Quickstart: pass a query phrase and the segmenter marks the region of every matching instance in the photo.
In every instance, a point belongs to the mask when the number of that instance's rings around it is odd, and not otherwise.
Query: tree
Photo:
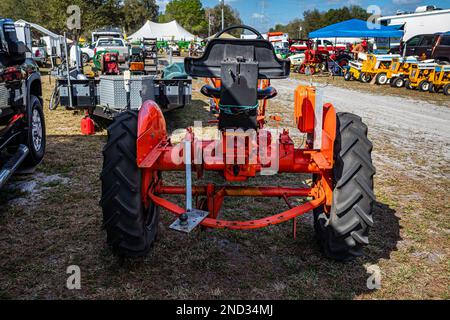
[[[278,31],[287,32],[291,38],[295,38],[299,37],[300,26],[303,29],[300,36],[305,37],[311,32],[329,25],[355,18],[363,20],[367,20],[370,15],[364,9],[359,6],[351,6],[349,7],[344,7],[337,9],[331,9],[325,12],[321,12],[317,9],[304,11],[304,20],[297,19],[290,22],[286,25],[277,24],[271,31]]]
[[[300,19],[294,19],[286,25],[277,24],[274,28],[272,28],[268,31],[273,32],[279,31],[278,32],[288,33],[290,38],[301,38],[303,37],[305,33],[303,31],[303,21]]]
[[[167,4],[165,13],[159,17],[159,22],[169,22],[175,20],[183,26],[187,30],[192,33],[196,35],[203,35],[207,33],[208,24],[205,18],[205,11],[200,0],[173,0]]]
[[[131,33],[135,31],[144,24],[147,20],[156,21],[158,14],[159,8],[156,4],[155,0],[125,0],[123,10],[125,26],[127,32]]]
[[[212,8],[206,10],[206,17],[208,20],[211,16],[211,35],[214,35],[222,30],[222,5],[220,4]],[[224,7],[224,27],[226,28],[231,26],[236,25],[242,24],[242,21],[238,12],[229,5],[225,4]],[[239,32],[237,30],[231,33],[234,35],[238,35]]]

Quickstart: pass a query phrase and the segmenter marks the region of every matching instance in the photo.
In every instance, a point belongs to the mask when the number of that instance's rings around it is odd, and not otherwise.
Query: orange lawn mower
[[[205,85],[200,92],[218,102],[219,110],[217,122],[220,140],[203,140],[195,135],[192,128],[186,129],[184,140],[178,144],[173,143],[167,133],[165,119],[158,105],[152,101],[146,101],[138,112],[127,110],[118,115],[108,130],[108,141],[103,151],[102,194],[101,203],[108,243],[117,255],[134,257],[147,255],[155,240],[158,229],[160,208],[164,208],[177,218],[169,228],[183,233],[210,228],[237,230],[253,230],[291,221],[295,222],[297,217],[312,211],[317,238],[325,255],[335,260],[346,261],[361,255],[363,246],[368,244],[368,233],[373,224],[372,209],[374,203],[373,178],[375,171],[371,157],[372,145],[367,136],[367,127],[358,116],[348,113],[336,113],[332,104],[322,102],[322,92],[314,87],[300,86],[295,90],[294,116],[298,129],[306,135],[306,143],[297,149],[287,129],[276,132],[264,128],[265,102],[277,95],[276,89],[270,86],[270,79],[283,79],[290,76],[290,61],[278,59],[271,44],[256,30],[247,26],[236,26],[224,30],[208,43],[202,58],[185,58],[185,71],[192,77],[215,79],[215,86]],[[287,208],[267,217],[247,221],[225,220],[220,217],[225,197],[245,197],[278,198],[285,201]],[[312,174],[312,182],[307,186],[301,186],[300,175],[298,186],[241,186],[258,175],[281,174]],[[219,36],[236,28],[246,29],[256,34],[257,39],[223,39]],[[199,180],[207,171],[219,173],[224,181],[222,185],[194,183],[193,171]],[[168,171],[185,171],[185,182],[177,185],[168,185],[163,177]],[[167,196],[185,195],[185,206],[169,201]],[[301,197],[308,198],[302,205],[293,205],[291,199]]]

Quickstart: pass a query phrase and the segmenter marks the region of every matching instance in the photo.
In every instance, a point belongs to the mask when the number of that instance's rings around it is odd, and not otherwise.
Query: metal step
[[[177,231],[185,233],[189,233],[199,225],[200,225],[203,220],[209,215],[209,212],[202,211],[200,210],[194,209],[192,210],[187,212],[181,215],[179,219],[178,219],[173,223],[171,224],[169,228]]]
[[[29,149],[28,147],[24,145],[20,145],[17,151],[6,163],[1,169],[0,172],[0,188],[2,188],[6,182],[11,176],[19,167],[20,165],[25,159],[29,153]]]

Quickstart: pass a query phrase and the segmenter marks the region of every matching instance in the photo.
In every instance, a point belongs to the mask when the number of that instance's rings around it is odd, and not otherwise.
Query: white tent
[[[168,23],[158,23],[147,21],[144,26],[135,33],[128,37],[128,40],[138,40],[142,38],[156,38],[159,40],[172,40],[183,41],[202,40],[190,33],[174,20]]]

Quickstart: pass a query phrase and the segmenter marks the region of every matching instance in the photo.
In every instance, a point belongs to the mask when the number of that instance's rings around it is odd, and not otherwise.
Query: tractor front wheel
[[[322,250],[327,257],[339,261],[348,261],[362,255],[362,247],[368,244],[368,233],[373,224],[372,209],[375,198],[373,190],[373,178],[375,171],[371,157],[372,145],[367,136],[367,127],[358,116],[348,113],[337,113],[337,133],[335,143],[335,162],[333,173],[334,188],[333,193],[332,205],[329,213],[325,213],[324,208],[320,207],[314,210],[314,224],[316,235]]]
[[[396,88],[402,88],[405,84],[405,79],[401,77],[398,77],[397,79],[396,77],[393,83],[393,86]]]
[[[430,89],[430,82],[425,80],[424,80],[420,82],[418,87],[419,89],[419,91],[424,92],[428,92]]]
[[[116,117],[108,130],[108,140],[103,150],[104,163],[101,176],[102,188],[102,195],[100,203],[103,211],[103,225],[107,233],[107,242],[112,248],[114,253],[120,256],[131,257],[145,256],[151,248],[156,238],[159,221],[159,207],[151,203],[149,208],[145,208],[141,196],[141,172],[136,163],[137,120],[138,116],[136,112],[126,111]]]
[[[446,84],[443,88],[443,93],[448,96],[450,95],[450,84]]]
[[[360,81],[364,83],[369,83],[372,79],[371,75],[367,73],[361,73],[360,76]]]
[[[354,76],[353,78],[353,74],[352,72],[348,70],[349,71],[345,72],[344,76],[344,80],[346,81],[350,81],[353,80]]]

